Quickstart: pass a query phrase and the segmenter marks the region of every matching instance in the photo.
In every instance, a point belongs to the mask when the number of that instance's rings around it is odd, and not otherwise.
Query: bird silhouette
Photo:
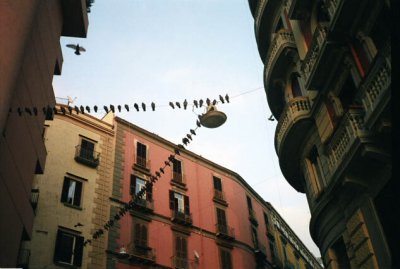
[[[194,100],[193,102],[195,107],[198,108],[198,104],[197,100]]]
[[[190,129],[190,133],[193,135],[196,135],[195,131],[192,129]]]
[[[185,136],[191,140],[193,140],[191,135],[189,134],[188,134]]]
[[[165,172],[163,168],[160,168],[159,171],[164,174]]]
[[[73,108],[70,106],[68,106],[68,110],[70,115],[72,114]]]
[[[186,110],[188,103],[186,99],[185,99],[183,103],[183,106],[185,110]]]
[[[126,103],[124,106],[127,111],[128,113],[129,111],[129,107]]]
[[[85,226],[79,222],[78,223],[73,226],[76,227],[80,227]]]
[[[134,106],[137,111],[139,111],[139,107],[137,103],[135,103]]]
[[[115,109],[114,105],[110,105],[110,110],[114,113],[115,113]]]
[[[174,109],[175,109],[174,104],[171,102],[169,102],[169,105]]]
[[[203,104],[203,100],[201,98],[199,101],[199,107],[202,107]]]
[[[220,95],[219,96],[220,101],[224,104],[225,102],[224,98]]]
[[[108,112],[108,107],[107,106],[103,106],[103,107],[106,112],[107,114]]]
[[[84,114],[85,112],[84,108],[81,104],[80,109],[81,113]]]
[[[120,113],[121,111],[121,105],[118,105],[117,108]]]
[[[97,105],[94,106],[94,110],[97,114],[98,109]]]
[[[80,44],[74,45],[76,44],[67,44],[66,46],[75,50],[75,52],[73,52],[77,55],[78,55],[82,54],[79,52],[84,52],[87,50],[84,47],[80,46],[78,45]]]
[[[32,115],[32,113],[29,107],[28,109],[26,106],[25,111],[30,115]]]
[[[155,103],[153,102],[152,101],[151,106],[153,111],[155,111]]]
[[[225,99],[227,102],[228,104],[229,102],[229,98],[228,94],[226,94]]]
[[[79,108],[76,106],[74,106],[74,109],[77,114],[79,114]]]
[[[90,112],[90,107],[88,106],[86,106],[86,110],[87,110],[89,114]]]
[[[185,138],[182,139],[183,144],[188,145],[186,144],[190,143],[189,139],[185,137]]]
[[[210,99],[208,97],[206,100],[206,104],[209,106],[211,103]]]
[[[175,102],[175,103],[178,108],[182,108],[181,107],[179,102]]]
[[[164,162],[164,163],[166,166],[170,166],[170,163],[167,161]]]
[[[197,119],[196,124],[198,127],[201,127],[200,121],[198,120]]]
[[[144,111],[146,111],[146,107],[145,103],[140,104],[142,105],[143,112]]]
[[[272,113],[271,116],[267,119],[270,121],[274,121],[275,119],[274,120]]]
[[[216,105],[217,104],[217,100],[214,99],[212,102],[213,105]]]
[[[38,113],[38,111],[36,107],[33,107],[33,112],[35,115],[36,117]]]

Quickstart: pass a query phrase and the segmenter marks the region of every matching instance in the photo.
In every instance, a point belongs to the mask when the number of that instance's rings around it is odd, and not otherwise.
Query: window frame
[[[81,179],[78,179],[69,175],[66,175],[65,174],[61,192],[61,197],[60,201],[65,205],[73,208],[80,209],[82,208],[83,198],[82,200],[83,195],[83,191],[84,183]],[[71,185],[67,183],[72,183],[70,182],[75,182],[76,184],[74,188],[74,192],[73,194],[72,201],[70,202],[67,201],[72,197],[68,197],[70,192]],[[75,196],[78,191],[80,197],[76,199]],[[80,203],[76,204],[76,200],[78,200],[79,198],[79,202]],[[80,186],[78,189],[75,187]]]
[[[83,251],[83,247],[84,237],[80,235],[80,233],[76,231],[67,229],[63,229],[59,227],[57,231],[55,245],[53,258],[53,262],[58,265],[63,265],[74,266],[78,267],[82,266]],[[64,261],[60,259],[66,258],[61,256],[66,254],[65,244],[62,243],[63,237],[68,237],[72,238],[72,245],[70,251],[70,261]]]
[[[230,250],[223,248],[220,247],[219,250],[220,268],[223,269],[233,269],[232,256],[231,250]]]

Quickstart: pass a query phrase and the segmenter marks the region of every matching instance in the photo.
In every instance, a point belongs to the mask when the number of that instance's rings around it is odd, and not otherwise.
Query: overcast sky
[[[67,96],[76,97],[75,105],[94,106],[127,104],[132,108],[134,103],[156,103],[156,111],[135,111],[116,113],[120,117],[178,144],[189,129],[196,127],[197,114],[204,113],[203,109],[171,109],[168,105],[169,101],[182,102],[186,98],[190,104],[195,99],[217,99],[219,94],[231,96],[230,104],[219,104],[218,109],[225,112],[228,118],[224,125],[215,129],[200,128],[187,149],[240,174],[262,197],[273,205],[313,254],[319,257],[320,253],[309,234],[310,214],[305,195],[295,191],[282,176],[274,147],[275,121],[267,121],[270,114],[263,86],[263,66],[258,53],[254,32],[254,23],[247,0],[126,0],[104,1],[96,0],[89,15],[88,37],[84,39],[65,37],[61,39],[64,61],[61,75],[54,78],[54,90],[58,102],[64,103]],[[79,56],[75,55],[73,50],[64,45],[77,42],[87,50]],[[104,111],[100,110],[95,116],[102,118]]]

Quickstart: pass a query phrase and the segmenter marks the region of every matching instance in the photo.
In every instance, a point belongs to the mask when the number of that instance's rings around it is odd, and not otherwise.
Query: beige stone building
[[[84,237],[101,227],[109,217],[109,201],[112,177],[113,157],[113,138],[114,134],[112,122],[114,115],[108,114],[101,120],[87,114],[77,114],[74,110],[70,115],[68,111],[64,114],[56,114],[53,121],[46,121],[44,137],[48,156],[45,173],[34,178],[33,188],[39,197],[35,206],[35,218],[31,240],[23,247],[30,250],[29,268],[57,268],[71,265],[84,268],[105,268],[105,242],[107,242],[107,234],[83,248]]]

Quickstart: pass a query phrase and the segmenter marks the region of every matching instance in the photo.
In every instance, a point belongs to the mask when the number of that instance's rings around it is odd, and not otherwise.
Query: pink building
[[[162,167],[166,166],[160,178],[130,212],[122,217],[109,231],[107,268],[235,268],[272,268],[278,254],[271,252],[267,229],[269,210],[267,203],[238,174],[189,151],[181,149],[179,155],[174,154],[177,145],[117,117],[115,121],[116,134],[114,176],[111,203],[111,215],[115,215],[126,203],[130,201],[145,184]]]

